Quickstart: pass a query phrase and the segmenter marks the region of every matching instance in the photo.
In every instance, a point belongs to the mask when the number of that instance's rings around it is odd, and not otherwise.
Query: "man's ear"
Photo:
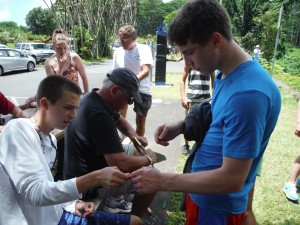
[[[40,107],[45,110],[48,110],[48,102],[47,98],[42,98],[40,101]]]
[[[111,93],[112,95],[116,95],[119,90],[119,88],[118,87],[114,85],[114,86],[111,87]]]
[[[213,46],[214,45],[216,47],[220,47],[222,43],[222,35],[220,33],[216,32],[215,31],[212,35]]]

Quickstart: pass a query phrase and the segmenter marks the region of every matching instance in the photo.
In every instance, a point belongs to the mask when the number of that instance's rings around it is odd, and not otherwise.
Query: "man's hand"
[[[160,173],[158,170],[151,167],[144,167],[140,169],[131,173],[130,177],[133,185],[136,190],[140,193],[153,193],[159,190],[159,184],[161,183],[160,178]]]
[[[150,149],[147,149],[146,152],[145,156],[146,155],[148,155],[152,160],[152,162],[153,164],[157,162],[157,157],[155,152]]]
[[[182,107],[188,110],[189,108],[189,106],[186,98],[182,98],[181,101]]]
[[[107,188],[114,188],[119,186],[129,180],[129,174],[121,172],[117,167],[113,166],[114,167],[106,167],[100,170],[94,172],[98,172],[98,173],[97,180],[98,178],[100,185],[98,186],[103,186]]]
[[[169,145],[169,141],[172,140],[180,134],[184,133],[185,125],[183,120],[178,122],[168,124],[164,124],[158,127],[154,135],[154,138],[157,144],[160,144],[164,146],[168,146]]]
[[[139,142],[145,147],[148,145],[148,141],[146,137],[138,136],[136,137]]]

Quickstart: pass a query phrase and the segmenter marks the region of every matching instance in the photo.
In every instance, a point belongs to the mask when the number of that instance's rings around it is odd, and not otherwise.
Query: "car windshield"
[[[49,49],[54,50],[53,46],[51,45],[53,44],[46,44],[47,49]]]
[[[47,49],[47,48],[45,44],[32,44],[32,48],[35,49]]]
[[[118,42],[114,42],[113,45],[113,47],[120,47],[121,45],[121,43],[117,41]]]

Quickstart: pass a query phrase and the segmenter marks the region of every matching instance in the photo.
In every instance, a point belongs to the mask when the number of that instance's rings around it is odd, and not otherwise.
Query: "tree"
[[[289,0],[291,1],[286,1],[285,7],[284,7],[286,12],[285,15],[285,22],[283,23],[284,31],[285,32],[287,36],[287,40],[294,45],[298,47],[300,47],[300,2],[296,0]]]
[[[138,31],[139,36],[145,36],[148,34],[152,34],[152,35],[156,33],[156,28],[163,23],[165,14],[165,10],[164,5],[161,0],[140,0],[138,4],[137,21],[137,26],[136,28]]]
[[[7,21],[9,22],[0,22],[0,28],[7,29],[5,30],[17,29],[18,27],[17,23],[16,23],[12,21]]]
[[[25,20],[29,30],[30,31],[35,34],[44,35],[51,35],[53,30],[56,28],[56,23],[53,17],[48,9],[43,9],[40,7],[36,7],[38,8],[34,8],[31,10],[29,12],[26,16]]]

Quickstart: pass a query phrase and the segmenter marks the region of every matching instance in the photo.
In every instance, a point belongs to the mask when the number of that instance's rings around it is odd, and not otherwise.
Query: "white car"
[[[44,43],[35,43],[32,42],[28,43],[18,43],[16,44],[14,49],[18,50],[27,55],[34,57],[37,63],[46,61],[48,58],[54,54],[54,50],[48,48],[46,44]]]
[[[30,72],[33,71],[36,65],[36,62],[34,58],[30,56],[24,54],[16,50],[7,48],[2,48],[4,49],[0,49],[0,77],[4,73],[16,70],[26,70]]]
[[[0,44],[0,49],[7,49],[9,47],[5,45],[3,45],[5,44]]]

